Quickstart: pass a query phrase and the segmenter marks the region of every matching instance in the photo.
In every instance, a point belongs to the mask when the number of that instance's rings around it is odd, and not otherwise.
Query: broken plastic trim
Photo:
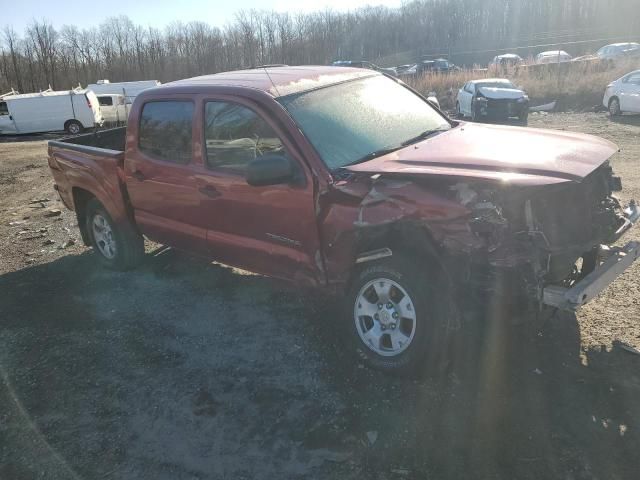
[[[382,249],[371,250],[373,251],[364,252],[357,257],[356,262],[357,264],[377,260],[388,257],[392,256],[392,251],[388,248],[380,248]]]

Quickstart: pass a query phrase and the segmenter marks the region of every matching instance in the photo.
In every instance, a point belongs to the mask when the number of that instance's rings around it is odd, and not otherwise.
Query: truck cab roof
[[[159,93],[193,93],[206,91],[208,88],[221,86],[246,88],[263,91],[274,97],[280,97],[299,93],[346,81],[380,74],[374,71],[347,67],[321,66],[278,66],[218,73],[190,78],[169,83],[145,91],[144,95]]]

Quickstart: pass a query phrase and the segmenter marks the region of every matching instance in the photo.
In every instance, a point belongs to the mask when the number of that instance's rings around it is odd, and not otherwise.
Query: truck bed
[[[87,197],[94,197],[101,203],[116,222],[128,222],[128,214],[126,202],[127,195],[123,169],[126,132],[126,127],[119,127],[49,142],[48,150],[50,167],[58,193],[67,207],[77,211],[85,203]],[[86,242],[86,235],[82,235]]]
[[[49,142],[49,146],[73,150],[90,154],[97,154],[107,156],[115,156],[120,155],[125,151],[126,126],[116,128],[98,131],[71,137],[64,138],[60,140]]]

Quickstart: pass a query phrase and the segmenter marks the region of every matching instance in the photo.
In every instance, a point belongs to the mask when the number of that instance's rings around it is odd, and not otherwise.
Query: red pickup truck
[[[640,244],[631,241],[621,248],[603,246],[616,241],[640,216],[635,203],[623,207],[611,192],[622,189],[608,162],[618,147],[600,138],[573,133],[452,121],[433,104],[398,80],[373,71],[334,67],[281,67],[222,73],[174,82],[141,93],[132,108],[128,127],[49,142],[49,163],[60,197],[77,215],[83,240],[106,266],[122,269],[134,267],[144,258],[143,237],[250,271],[329,291],[345,299],[344,320],[353,348],[372,366],[391,372],[407,372],[442,349],[444,334],[456,319],[458,299],[472,288],[494,294],[508,284],[510,293],[532,304],[574,309],[592,299],[637,258]]]

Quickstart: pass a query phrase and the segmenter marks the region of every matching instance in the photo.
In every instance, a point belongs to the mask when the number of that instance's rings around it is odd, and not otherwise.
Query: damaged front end
[[[524,188],[481,189],[468,184],[455,184],[459,200],[472,209],[471,230],[485,240],[486,249],[474,251],[471,261],[476,283],[488,290],[506,283],[519,283],[531,300],[563,309],[575,309],[591,300],[631,264],[638,255],[638,244],[632,242],[621,248],[606,246],[617,241],[640,217],[640,211],[633,201],[624,208],[612,193],[621,190],[620,178],[614,176],[607,161],[582,180]]]

